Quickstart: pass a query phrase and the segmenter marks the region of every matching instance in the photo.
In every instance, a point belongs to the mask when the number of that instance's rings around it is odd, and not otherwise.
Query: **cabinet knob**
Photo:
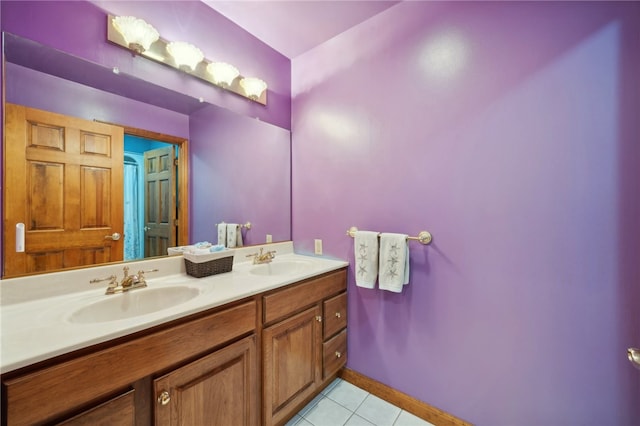
[[[342,354],[340,353],[342,352],[336,351],[335,354],[336,358],[340,358]]]
[[[335,315],[336,318],[341,318],[341,314],[340,312],[336,312]]]
[[[158,403],[159,403],[164,406],[165,405],[167,405],[170,401],[170,395],[168,391],[162,391],[158,397]]]
[[[315,317],[316,321],[318,322],[322,322],[322,316],[319,316],[319,315]]]

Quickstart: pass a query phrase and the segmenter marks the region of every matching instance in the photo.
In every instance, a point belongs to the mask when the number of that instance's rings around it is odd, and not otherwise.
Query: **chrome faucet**
[[[134,289],[147,287],[146,279],[144,274],[150,272],[157,272],[159,269],[155,269],[147,271],[140,270],[136,275],[129,275],[129,266],[123,267],[124,275],[120,283],[118,283],[116,275],[112,275],[105,278],[96,278],[91,280],[90,283],[96,283],[109,280],[109,283],[105,293],[106,295],[122,293]]]
[[[265,253],[263,253],[263,248],[260,248],[260,252],[248,255],[245,257],[253,257],[253,264],[261,264],[270,263],[275,257],[275,255],[276,251],[268,251]]]

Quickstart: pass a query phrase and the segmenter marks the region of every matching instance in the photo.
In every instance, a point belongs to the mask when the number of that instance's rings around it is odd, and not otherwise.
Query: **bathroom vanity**
[[[72,295],[64,299],[54,296],[5,305],[4,296],[2,310],[2,384],[3,424],[13,425],[42,423],[131,425],[168,424],[270,425],[284,423],[331,381],[346,362],[346,262],[296,255],[284,245],[270,265],[255,265],[245,262],[242,249],[232,272],[199,279],[192,278],[180,272],[157,278],[147,277],[149,288],[129,292],[161,291],[183,286],[199,291],[196,296],[177,305],[141,315],[121,314],[130,318],[106,319],[102,316],[76,316],[87,302],[98,311],[105,298],[126,298],[127,294],[105,296],[101,288]],[[32,319],[32,326],[11,322],[24,320],[19,315],[32,315],[39,311]],[[168,269],[180,267],[182,259],[174,256],[163,261],[173,263]],[[142,268],[153,261],[139,262]]]

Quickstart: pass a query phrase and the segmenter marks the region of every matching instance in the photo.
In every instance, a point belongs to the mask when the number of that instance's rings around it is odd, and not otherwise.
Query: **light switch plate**
[[[272,243],[272,235],[270,234],[266,234],[266,243]]]
[[[318,255],[322,255],[322,240],[320,239],[315,239],[315,245],[314,243],[315,250],[315,254]]]

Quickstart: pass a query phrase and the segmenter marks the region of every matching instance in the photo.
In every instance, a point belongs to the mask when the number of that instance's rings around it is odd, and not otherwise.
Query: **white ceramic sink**
[[[312,266],[312,262],[301,260],[287,260],[281,261],[275,260],[270,263],[252,266],[249,271],[251,274],[267,276],[278,275],[291,275],[304,272],[304,271]]]
[[[93,323],[113,321],[139,316],[170,308],[193,299],[201,293],[197,288],[181,286],[173,286],[171,287],[149,288],[133,290],[120,294],[103,296],[104,298],[76,310],[69,316],[69,321],[75,323]]]

